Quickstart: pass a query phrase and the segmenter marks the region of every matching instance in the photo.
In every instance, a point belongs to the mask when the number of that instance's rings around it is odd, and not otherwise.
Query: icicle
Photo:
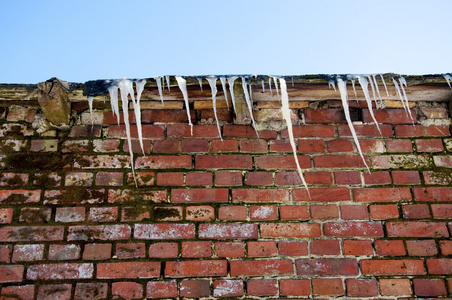
[[[117,118],[118,126],[120,122],[119,108],[118,97],[118,87],[116,83],[114,83],[108,87],[108,91],[110,96],[110,102],[112,110],[112,114],[115,115],[116,113]]]
[[[236,109],[235,103],[234,86],[234,81],[239,77],[235,76],[229,76],[227,79],[231,96],[232,103],[233,105],[234,113],[237,114]]]
[[[355,84],[355,79],[351,79],[352,85],[354,92],[355,97],[357,97],[357,94]]]
[[[389,94],[386,83],[385,82],[383,74],[380,74],[380,76],[385,88],[387,96],[389,97]]]
[[[397,95],[399,95],[401,101],[404,109],[405,109],[406,112],[407,110],[407,109],[401,92],[399,86],[397,82],[394,78],[392,78],[394,85],[395,86]]]
[[[448,74],[444,74],[443,76],[447,82],[450,88],[451,90],[452,88],[451,83],[450,83],[452,80],[452,76]]]
[[[343,79],[338,76],[337,79],[336,77],[338,87],[341,95],[341,98],[345,115],[349,128],[351,132],[356,145],[360,155],[369,173],[370,173],[370,170],[366,162],[361,149],[356,133],[351,120],[349,108],[348,103],[348,99],[346,83]]]
[[[157,76],[153,78],[156,80],[156,81],[160,97],[162,104],[164,103],[162,92],[162,78],[161,76]]]
[[[136,102],[134,106],[134,108],[136,123],[139,141],[140,145],[143,155],[145,155],[145,151],[144,150],[142,134],[141,117],[140,99],[146,83],[146,79],[138,79],[134,82],[136,83],[136,87],[137,95]]]
[[[187,114],[188,118],[189,125],[191,126],[191,135],[193,135],[193,125],[191,121],[191,119],[189,107],[188,96],[186,84],[186,80],[180,76],[178,76],[176,75],[175,77],[179,87],[183,95],[186,107]]]
[[[278,96],[279,96],[279,90],[278,85],[277,78],[273,76],[270,77],[273,78],[275,84],[275,88]]]
[[[222,85],[223,93],[224,91],[225,100],[227,105],[227,109],[229,110],[229,106],[227,93],[226,84],[226,78],[223,76],[219,77],[219,78]]]
[[[365,96],[366,101],[369,111],[370,114],[375,123],[377,128],[381,135],[381,131],[377,121],[375,117],[373,112],[372,101],[369,94],[368,86],[368,82],[366,78],[362,75],[357,75],[358,80]]]
[[[412,120],[414,126],[414,121],[411,113],[411,109],[409,107],[408,99],[406,94],[404,86],[407,87],[407,83],[405,78],[402,75],[399,79],[400,85],[403,95],[404,98],[406,103],[407,110],[409,114],[411,120]]]
[[[264,94],[265,91],[265,83],[263,78],[261,82],[262,84],[262,90]]]
[[[92,96],[88,96],[88,101],[90,114],[92,126],[93,124],[93,110],[92,112],[93,106],[93,101],[94,97]]]
[[[134,178],[135,184],[137,187],[137,183],[135,174],[133,154],[132,147],[131,139],[130,126],[128,114],[128,96],[130,93],[133,103],[134,101],[135,103],[134,98],[133,86],[131,81],[127,79],[122,79],[119,83],[122,104],[123,110],[123,116],[126,129],[126,132],[129,149],[130,158],[131,162],[133,176]]]
[[[377,83],[375,75],[373,73],[372,78],[373,79],[375,86],[375,88],[377,92],[380,102],[379,108],[383,108],[383,101],[381,95],[379,91],[378,83]]]
[[[196,77],[198,81],[200,86],[201,92],[203,91],[203,87],[202,78],[200,77]]]
[[[294,139],[292,126],[291,117],[289,106],[289,100],[287,90],[286,82],[284,78],[279,78],[281,89],[281,99],[282,105],[281,110],[283,118],[286,122],[287,125],[289,138],[297,168],[298,173],[302,181],[302,182],[306,189],[310,199],[310,195],[308,187],[303,175],[299,162],[297,155],[297,148]]]
[[[271,81],[271,77],[268,77],[269,91],[270,89],[271,95],[272,97],[273,95]]]
[[[221,140],[223,140],[222,138],[220,125],[218,120],[216,106],[216,97],[217,91],[216,82],[217,78],[214,76],[208,76],[210,77],[206,77],[206,79],[209,83],[210,87],[212,91],[212,97],[214,114],[217,125],[218,132]]]
[[[169,75],[165,75],[166,80],[167,84],[168,91],[170,91],[170,76]]]
[[[374,101],[376,105],[377,110],[379,107],[380,109],[379,104],[379,102],[378,104],[375,91],[375,88],[373,82],[373,81],[370,75],[367,75],[368,81],[371,87],[373,95]]]
[[[334,91],[336,91],[336,87],[334,79],[328,79],[328,82],[329,88],[333,87]]]
[[[292,87],[294,87],[294,79],[293,75],[291,79],[292,83]]]
[[[246,81],[245,77],[241,76],[242,81],[242,85],[244,92],[245,96],[245,100],[247,105],[249,109],[250,115],[252,122],[254,128],[257,136],[258,138],[259,136],[256,125],[254,120],[253,113],[253,109],[252,104],[249,93],[248,92],[248,86],[247,88],[248,83]]]

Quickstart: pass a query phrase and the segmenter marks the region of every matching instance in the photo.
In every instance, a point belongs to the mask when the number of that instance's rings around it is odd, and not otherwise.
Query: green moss
[[[156,221],[171,218],[177,218],[181,217],[180,211],[178,209],[169,207],[156,207],[154,210],[154,217]]]
[[[8,156],[3,160],[7,168],[17,170],[56,170],[61,169],[71,163],[70,158],[67,156],[58,155],[57,153],[33,153],[33,155],[26,153],[20,153],[14,154]]]

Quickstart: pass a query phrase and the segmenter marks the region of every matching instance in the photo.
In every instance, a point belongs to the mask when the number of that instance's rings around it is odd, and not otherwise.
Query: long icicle
[[[115,116],[116,114],[118,126],[120,123],[119,105],[118,100],[118,87],[117,82],[115,82],[109,86],[108,89],[109,94],[110,98],[110,102],[113,116],[114,114]]]
[[[231,99],[233,107],[234,112],[237,116],[235,101],[234,88],[234,81],[239,77],[235,76],[229,76],[227,79],[231,96]]]
[[[245,96],[245,100],[248,107],[249,111],[253,126],[255,130],[257,136],[259,139],[259,134],[257,129],[253,115],[253,109],[252,104],[249,93],[248,94],[248,89],[247,85],[248,85],[244,76],[241,77],[242,81],[242,85]]]
[[[136,101],[134,107],[135,116],[138,135],[140,145],[143,155],[145,155],[145,151],[144,150],[142,133],[141,116],[140,99],[146,83],[146,79],[138,79],[135,81],[136,85],[137,96]]]
[[[168,91],[170,91],[170,76],[169,75],[165,75],[166,80],[167,84]]]
[[[298,173],[302,182],[305,187],[310,199],[309,189],[305,180],[299,162],[297,154],[297,148],[295,144],[293,133],[290,110],[289,107],[289,100],[287,91],[287,87],[285,79],[279,78],[280,85],[281,89],[281,99],[282,105],[281,110],[283,118],[286,122],[288,130],[289,139],[293,152],[294,157],[296,164]]]
[[[162,78],[161,76],[157,76],[153,78],[155,79],[158,89],[158,90],[162,104],[164,103],[162,91]]]
[[[375,89],[372,78],[370,75],[367,75],[368,81],[371,87],[373,95],[374,101],[376,105],[377,110],[380,106],[377,100],[376,95]]]
[[[220,125],[219,122],[217,115],[216,102],[216,97],[217,91],[216,82],[217,78],[214,76],[209,76],[205,78],[209,83],[212,93],[212,97],[214,114],[217,125],[218,133],[221,140],[223,140],[222,138]]]
[[[375,86],[375,88],[377,92],[380,102],[379,108],[383,108],[383,102],[379,89],[375,74],[372,75],[372,76]]]
[[[224,94],[227,107],[228,111],[230,109],[229,106],[228,98],[227,94],[226,81],[226,77],[222,76],[220,77],[219,78],[222,85],[222,87]]]
[[[93,125],[93,101],[94,97],[92,96],[88,96],[88,100],[90,115],[91,121],[92,127]]]
[[[181,91],[182,92],[186,107],[186,108],[188,119],[189,124],[191,128],[191,135],[193,135],[193,125],[191,121],[190,111],[189,109],[188,92],[187,94],[186,80],[180,76],[178,76],[176,75],[175,77],[178,84],[179,88]]]
[[[200,86],[201,92],[203,91],[203,87],[202,78],[200,77],[196,77],[198,81]]]
[[[380,74],[381,79],[384,85],[387,96],[389,97],[389,93],[387,87],[383,74]]]
[[[365,96],[366,101],[369,111],[370,114],[376,125],[378,130],[380,133],[381,135],[381,131],[377,121],[375,117],[373,112],[372,101],[369,94],[368,86],[368,82],[366,78],[362,75],[357,75],[358,80],[361,87]]]
[[[404,86],[407,87],[407,83],[405,78],[402,75],[399,79],[400,85],[403,95],[404,98],[406,103],[407,110],[409,114],[409,116],[412,121],[412,122],[414,126],[414,121],[412,115],[411,110],[409,106],[408,100]]]
[[[400,99],[402,103],[403,107],[407,113],[407,108],[404,101],[402,94],[396,79],[392,78],[394,85],[395,86],[397,95],[399,95]]]
[[[344,111],[347,122],[360,155],[369,173],[370,173],[370,170],[363,155],[355,129],[351,120],[349,108],[348,103],[348,97],[346,83],[342,78],[338,76],[336,79],[337,83],[340,93]]]
[[[444,74],[443,76],[445,79],[450,88],[451,90],[452,88],[451,84],[452,78],[452,76],[449,74]]]

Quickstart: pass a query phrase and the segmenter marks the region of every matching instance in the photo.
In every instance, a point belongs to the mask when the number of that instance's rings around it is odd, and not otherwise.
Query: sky
[[[72,82],[84,82],[89,80],[113,78],[146,78],[162,75],[254,74],[288,75],[364,73],[436,74],[452,72],[452,61],[449,54],[452,45],[450,19],[452,0],[381,0],[377,1],[349,0],[261,0],[257,1],[249,0],[146,0],[74,0],[70,1],[30,0],[0,0],[0,83],[36,83],[55,77]]]

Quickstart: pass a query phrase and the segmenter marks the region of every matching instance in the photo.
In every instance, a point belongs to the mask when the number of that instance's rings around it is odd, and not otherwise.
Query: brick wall
[[[0,198],[0,293],[4,299],[126,299],[189,297],[266,299],[331,298],[335,297],[385,299],[452,297],[452,291],[452,187],[452,142],[446,108],[414,107],[415,126],[402,108],[375,111],[383,134],[373,126],[367,109],[354,105],[353,118],[363,123],[355,125],[370,172],[366,171],[337,101],[324,101],[321,109],[305,108],[293,109],[294,129],[300,160],[310,190],[310,198],[298,178],[286,129],[272,130],[268,124],[281,118],[273,108],[255,111],[261,129],[259,140],[250,125],[233,125],[231,111],[219,109],[224,141],[219,140],[216,124],[209,124],[213,115],[210,109],[192,110],[192,118],[196,120],[192,137],[184,110],[142,110],[145,156],[141,155],[137,140],[132,142],[138,187],[134,186],[124,125],[115,125],[116,119],[106,110],[95,111],[94,127],[84,105],[74,104],[78,124],[65,131],[50,130],[39,136],[31,125],[40,109],[19,107],[2,108],[3,116],[0,125],[1,150]],[[132,133],[136,138],[136,127],[132,126]]]

